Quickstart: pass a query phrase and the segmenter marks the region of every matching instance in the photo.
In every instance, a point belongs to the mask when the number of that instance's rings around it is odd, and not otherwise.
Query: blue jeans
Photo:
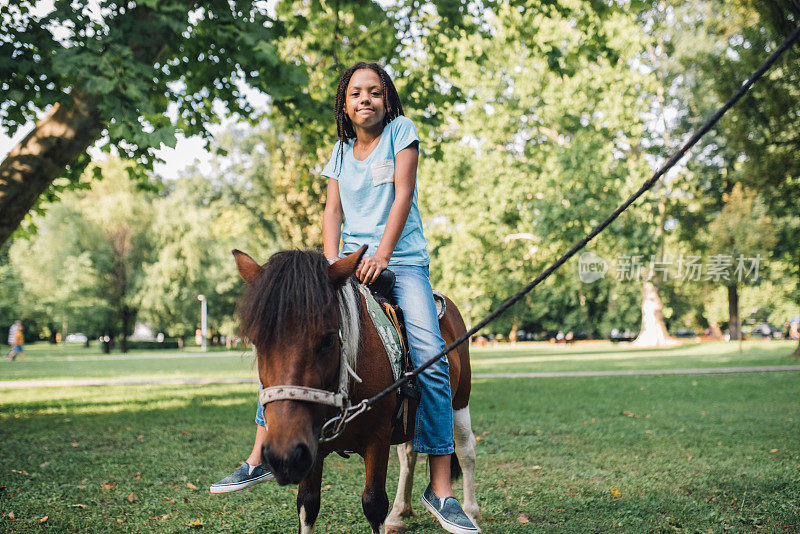
[[[403,310],[413,363],[417,368],[446,347],[441,335],[429,277],[428,266],[393,265],[388,268],[393,271],[396,277],[396,282],[392,296]],[[454,453],[452,404],[447,357],[443,355],[432,365],[419,375],[418,380],[421,397],[416,416],[413,449],[418,452],[437,455]],[[263,407],[258,405],[255,423],[264,426]]]

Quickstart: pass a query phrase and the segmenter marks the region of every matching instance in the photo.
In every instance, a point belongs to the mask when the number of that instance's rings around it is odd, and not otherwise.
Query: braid
[[[337,89],[334,110],[334,117],[337,128],[337,136],[340,142],[337,166],[343,161],[343,146],[351,140],[357,138],[352,122],[344,110],[347,88],[354,72],[361,69],[370,69],[378,75],[381,81],[385,111],[383,126],[385,126],[398,116],[404,115],[399,96],[391,78],[378,63],[369,63],[361,61],[351,66],[342,74]]]

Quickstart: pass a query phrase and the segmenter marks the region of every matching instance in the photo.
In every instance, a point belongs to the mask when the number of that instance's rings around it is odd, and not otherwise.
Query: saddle
[[[392,297],[392,291],[396,279],[393,272],[386,268],[375,281],[367,286],[371,295],[380,306],[386,316],[399,335],[401,354],[399,364],[399,372],[395,379],[414,369],[402,310]],[[418,401],[420,397],[418,386],[415,379],[411,379],[398,389],[397,405],[392,420],[392,428],[397,427],[402,421],[404,433],[407,432],[409,419],[411,415],[409,400]],[[434,291],[434,300],[436,305],[438,319],[442,318],[445,311],[445,302],[444,297],[441,293]]]

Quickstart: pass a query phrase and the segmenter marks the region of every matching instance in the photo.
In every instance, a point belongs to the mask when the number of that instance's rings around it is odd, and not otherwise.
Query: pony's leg
[[[412,505],[412,495],[414,471],[417,458],[417,453],[413,451],[411,442],[401,444],[397,445],[397,449],[400,466],[400,471],[396,496],[393,505],[392,509],[386,521],[387,532],[403,532],[407,529],[403,518],[413,516]]]
[[[471,426],[471,419],[468,405],[467,407],[454,411],[454,431],[455,451],[463,472],[463,481],[464,497],[462,505],[465,512],[473,521],[477,520],[479,513],[479,507],[476,499],[474,478],[475,458],[475,449],[476,441]]]
[[[299,518],[299,527],[298,532],[301,534],[313,534],[317,517],[320,509],[321,491],[321,484],[323,465],[323,458],[318,456],[316,463],[309,476],[299,484],[297,499],[297,507]]]
[[[374,441],[366,447],[364,456],[366,475],[366,482],[362,498],[362,508],[374,534],[385,534],[385,525],[389,504],[385,488],[389,450],[390,446],[387,442]]]

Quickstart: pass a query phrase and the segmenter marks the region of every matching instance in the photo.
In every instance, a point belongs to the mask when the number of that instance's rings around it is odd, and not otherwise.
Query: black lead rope
[[[800,25],[793,32],[742,85],[728,100],[663,166],[605,220],[597,226],[586,236],[521,290],[504,302],[484,319],[414,371],[409,372],[378,394],[351,407],[338,416],[343,424],[372,407],[379,401],[428,368],[442,356],[450,352],[496,318],[519,300],[573,256],[612,222],[637,199],[648,190],[673,166],[716,124],[723,115],[745,95],[752,86],[800,36]]]

